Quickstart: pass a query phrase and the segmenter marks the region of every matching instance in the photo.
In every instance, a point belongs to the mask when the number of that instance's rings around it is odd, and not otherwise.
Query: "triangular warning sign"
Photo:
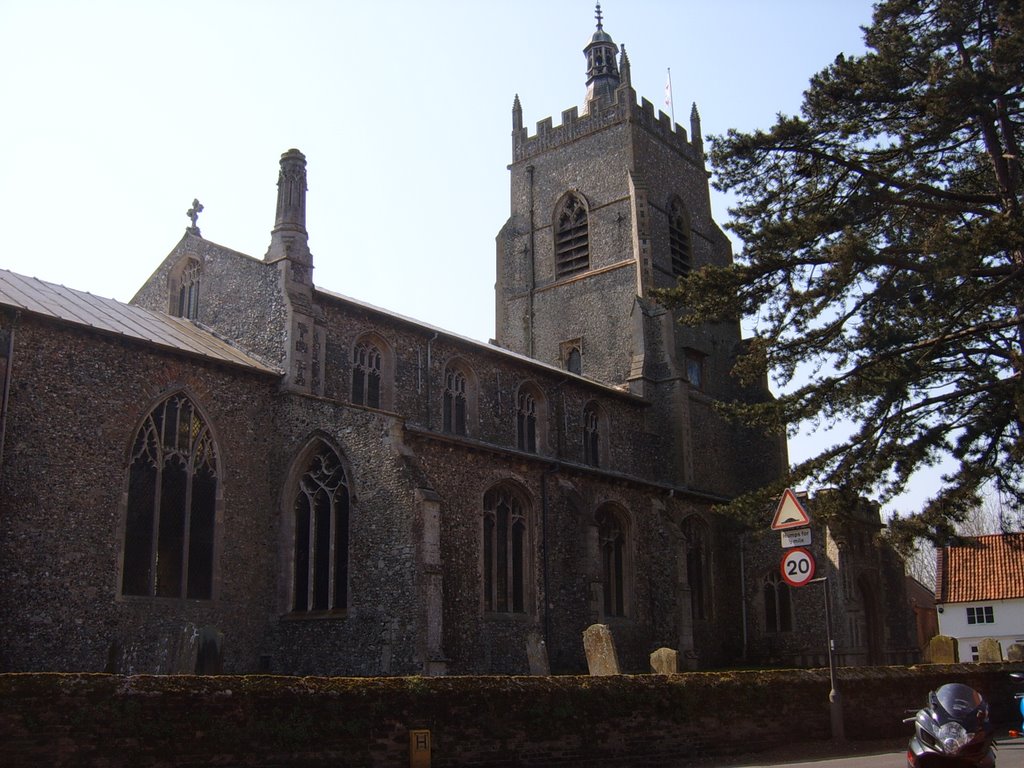
[[[771,526],[771,530],[783,530],[801,527],[810,525],[810,517],[792,490],[787,488],[784,492],[776,511]]]

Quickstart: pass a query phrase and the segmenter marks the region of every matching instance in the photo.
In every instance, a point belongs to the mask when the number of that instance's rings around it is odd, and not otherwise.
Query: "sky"
[[[518,93],[531,135],[537,122],[582,103],[585,92],[585,47],[595,28],[593,0],[373,0],[0,0],[0,147],[4,151],[0,203],[5,230],[0,267],[127,302],[184,234],[193,198],[205,207],[197,222],[206,239],[259,258],[266,252],[274,220],[278,160],[288,148],[300,148],[308,160],[307,226],[317,285],[484,342],[494,336],[495,237],[508,215],[512,103]],[[871,22],[870,0],[604,0],[604,30],[628,50],[636,92],[667,112],[663,93],[670,68],[675,120],[687,128],[691,102],[699,108],[704,136],[771,126],[777,113],[797,114],[809,78],[837,57],[864,52],[861,27]],[[790,438],[791,461],[823,448],[820,433]],[[929,495],[933,484],[925,481],[890,508],[910,508]],[[712,207],[719,224],[727,223],[729,199],[713,191]]]

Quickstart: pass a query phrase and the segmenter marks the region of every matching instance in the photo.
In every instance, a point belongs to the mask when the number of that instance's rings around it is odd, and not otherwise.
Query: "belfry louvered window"
[[[345,475],[340,459],[333,449],[324,444],[312,455],[300,480],[294,499],[294,568],[292,608],[293,612],[340,611],[347,608],[349,518],[349,493]]]
[[[589,239],[587,210],[582,201],[576,194],[570,194],[564,200],[556,218],[555,239],[555,263],[556,279],[564,278],[585,271],[589,268]]]
[[[669,226],[669,240],[671,259],[672,275],[678,277],[688,274],[692,268],[689,220],[684,207],[678,199],[674,199],[670,205]]]
[[[179,394],[166,399],[147,416],[135,439],[129,472],[122,582],[122,594],[179,598],[210,599],[213,591],[214,531],[218,483],[217,452],[208,428],[188,397]]]

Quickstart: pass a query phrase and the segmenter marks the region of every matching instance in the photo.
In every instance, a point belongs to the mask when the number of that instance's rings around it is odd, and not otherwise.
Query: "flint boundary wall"
[[[470,677],[336,678],[257,676],[123,676],[96,674],[25,673],[0,675],[0,764],[12,768],[23,766],[388,766],[410,766],[409,731],[428,728],[432,737],[431,768],[458,766],[665,766],[756,751],[787,743],[829,739],[828,670],[776,670],[605,677]],[[1004,728],[1015,721],[1014,685],[1008,672],[1024,670],[1022,663],[842,669],[839,676],[848,739],[877,739],[909,735],[910,727],[901,722],[906,710],[922,705],[928,690],[947,682],[964,682],[982,691],[992,704],[993,721]]]

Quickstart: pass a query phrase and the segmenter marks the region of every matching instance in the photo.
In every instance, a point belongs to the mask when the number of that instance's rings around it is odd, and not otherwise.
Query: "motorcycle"
[[[915,724],[915,733],[908,744],[907,757],[908,768],[995,768],[994,729],[989,720],[989,705],[978,692],[966,685],[955,683],[944,685],[929,693],[926,705],[913,716],[903,721]]]
[[[1020,738],[1024,737],[1024,723],[1023,721],[1020,729],[1009,729],[1009,735],[1012,738]],[[1019,701],[1019,706],[1022,718],[1024,721],[1024,693],[1015,693],[1015,699]],[[1012,679],[1019,681],[1024,681],[1024,673],[1011,673],[1010,675]]]

